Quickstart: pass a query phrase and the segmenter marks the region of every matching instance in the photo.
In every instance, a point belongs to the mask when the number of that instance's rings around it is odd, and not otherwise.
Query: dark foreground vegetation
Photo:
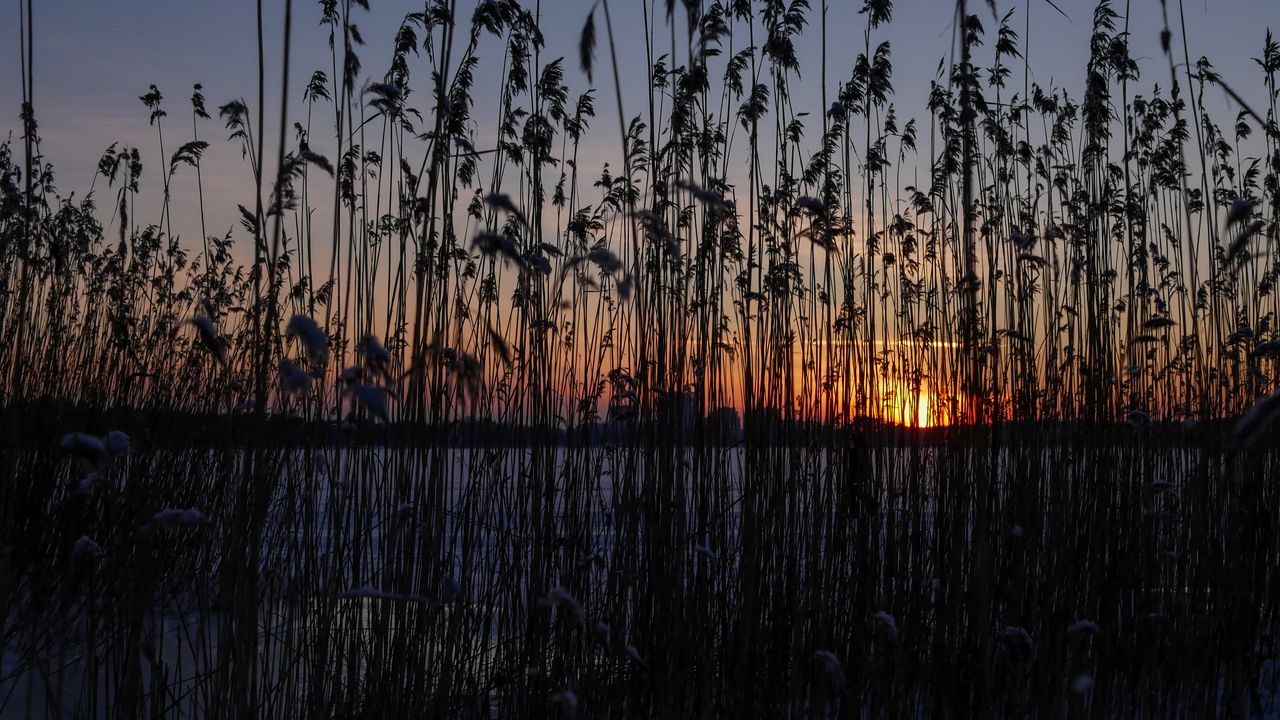
[[[3,717],[1275,717],[1279,714],[1280,460],[1268,422],[1277,411],[1280,43],[1258,36],[1256,76],[1225,79],[1193,54],[1178,0],[1168,0],[1163,27],[1129,27],[1122,7],[1099,3],[1079,91],[1034,84],[1022,57],[1031,12],[1052,22],[1054,3],[958,3],[953,40],[916,120],[895,111],[888,0],[867,0],[855,29],[828,27],[824,7],[777,0],[644,5],[645,62],[616,53],[618,0],[579,6],[580,47],[545,48],[536,4],[432,2],[405,17],[391,47],[366,47],[358,28],[367,1],[285,2],[285,62],[259,61],[285,79],[284,114],[268,117],[264,92],[214,108],[195,87],[188,116],[153,86],[141,99],[164,162],[144,167],[139,150],[111,145],[90,193],[60,196],[41,154],[35,105],[23,103],[21,138],[0,146],[0,709]],[[243,198],[241,228],[181,239],[170,233],[173,206],[204,214],[204,193],[178,204],[168,186],[228,132],[257,194]],[[616,156],[600,176],[579,176],[579,148],[602,102],[618,117]],[[328,42],[331,65],[289,85],[290,42]],[[820,105],[798,108],[799,48],[818,45]],[[35,97],[32,5],[24,0],[21,63],[26,98]],[[481,74],[500,77],[497,112],[473,115],[473,84]],[[570,94],[560,56],[568,53],[606,89]],[[1137,65],[1127,44],[1136,33],[1159,35],[1164,55]],[[860,45],[850,67],[827,63],[828,33]],[[719,407],[742,410],[744,442],[706,442],[730,425]],[[165,198],[158,218],[134,211],[145,179]],[[647,106],[625,109],[620,85],[646,80]],[[1205,111],[1207,92],[1232,98],[1225,118]],[[493,436],[469,443],[450,433],[482,425]],[[592,428],[625,428],[625,441]]]

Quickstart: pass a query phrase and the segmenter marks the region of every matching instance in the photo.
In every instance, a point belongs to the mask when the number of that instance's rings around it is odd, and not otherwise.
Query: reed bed
[[[1164,27],[1129,28],[1125,7],[1097,5],[1082,93],[1031,83],[1017,26],[1031,8],[958,2],[953,46],[927,90],[927,117],[904,119],[895,111],[888,0],[867,0],[853,67],[827,68],[828,8],[802,0],[643,4],[644,66],[616,54],[618,0],[581,6],[578,48],[546,48],[541,29],[564,15],[513,1],[431,2],[404,17],[383,72],[358,30],[367,1],[321,0],[319,34],[287,0],[282,63],[265,57],[260,2],[257,98],[209,105],[196,85],[188,123],[155,85],[139,98],[164,160],[157,174],[136,148],[109,147],[91,191],[77,200],[57,192],[36,131],[32,0],[23,7],[23,139],[0,145],[0,360],[4,430],[0,518],[0,714],[6,717],[1279,717],[1280,492],[1270,417],[1278,411],[1276,310],[1280,46],[1267,32],[1255,78],[1225,78],[1192,57],[1178,2],[1167,2]],[[192,242],[172,234],[170,178],[200,171],[202,154],[223,135],[242,151],[255,194],[240,205],[241,227]],[[796,46],[822,42],[821,107],[795,107],[801,76]],[[331,65],[290,86],[291,42],[328,42]],[[612,139],[619,154],[599,176],[578,175],[587,134]],[[472,90],[482,72],[500,78],[497,113],[475,116]],[[135,211],[143,185],[159,173],[164,207],[155,223]],[[1165,55],[1138,66],[1127,39],[1159,33]],[[574,92],[565,85],[566,50],[601,88]],[[1222,121],[1205,110],[1205,93],[1223,88],[1239,113]],[[621,86],[643,71],[648,106],[627,112]],[[267,117],[266,73],[282,75],[285,113]],[[1266,103],[1250,105],[1240,93],[1260,78]],[[592,126],[607,102],[620,127]]]

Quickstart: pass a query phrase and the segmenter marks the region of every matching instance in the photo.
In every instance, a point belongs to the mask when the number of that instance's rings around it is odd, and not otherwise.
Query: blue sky
[[[156,135],[138,98],[154,82],[165,95],[166,151],[191,138],[190,95],[192,83],[203,83],[210,108],[241,96],[251,100],[256,96],[255,4],[253,0],[41,0],[36,3],[36,109],[47,158],[54,163],[61,193],[86,192],[99,156],[112,141],[141,148],[146,164],[140,222],[158,217],[161,162]],[[1184,7],[1192,61],[1204,54],[1257,108],[1266,105],[1259,71],[1250,58],[1259,56],[1267,25],[1280,26],[1280,7],[1275,0],[1186,1]],[[951,53],[953,5],[949,0],[897,0],[892,22],[875,36],[893,42],[895,99],[900,117],[922,116],[928,86],[940,61]],[[1064,19],[1044,0],[997,1],[999,12],[1015,9],[1014,27],[1023,35],[1029,8],[1031,81],[1066,88],[1079,98],[1095,2],[1057,0],[1070,19]],[[253,204],[249,170],[216,119],[201,126],[201,137],[213,141],[202,166],[211,232],[220,234],[236,222],[236,203]],[[565,55],[566,77],[573,96],[589,87],[576,62],[578,36],[591,4],[575,0],[527,0],[526,6],[540,9],[546,40],[543,62]],[[644,81],[641,0],[612,0],[627,114],[641,112]],[[301,85],[314,69],[329,67],[326,33],[318,24],[320,10],[316,0],[296,0],[291,113],[300,111]],[[828,0],[828,91],[848,75],[861,46],[864,21],[853,0]],[[1168,68],[1157,41],[1162,22],[1159,0],[1131,0],[1132,51],[1144,71],[1138,86],[1146,93],[1153,83],[1168,86]],[[0,136],[19,136],[18,2],[0,9],[0,44],[8,55],[0,72]],[[361,53],[366,72],[380,76],[390,58],[390,41],[405,12],[420,9],[420,3],[371,0],[372,12],[356,19],[368,44]],[[609,73],[597,71],[600,113],[584,145],[584,171],[604,160],[620,161]],[[819,43],[815,11],[804,43],[798,43],[804,77],[793,85],[794,103],[819,111]],[[276,128],[283,0],[267,1],[268,128]],[[481,136],[492,132],[493,120],[484,113],[498,93],[491,78],[503,52],[499,42],[489,38],[482,47],[475,116]],[[181,172],[174,183],[174,229],[196,247],[200,228],[193,208],[194,174]],[[418,103],[426,103],[428,75],[424,60],[415,65]],[[971,1],[992,36],[995,25],[984,2]],[[599,64],[608,62],[602,17],[597,19],[601,35]],[[1220,90],[1208,102],[1228,108]],[[460,0],[459,6],[468,18],[474,3]],[[1234,109],[1218,114],[1223,123],[1234,118]],[[988,62],[989,47],[977,56],[980,63]],[[1021,88],[1020,67],[1010,83]],[[664,1],[650,4],[661,14]],[[1125,2],[1114,4],[1123,15]]]

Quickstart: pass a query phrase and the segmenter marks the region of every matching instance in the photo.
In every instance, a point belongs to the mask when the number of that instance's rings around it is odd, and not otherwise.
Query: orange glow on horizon
[[[893,378],[880,385],[879,392],[880,398],[878,404],[881,419],[892,424],[907,427],[927,428],[951,425],[951,413],[946,404],[934,395],[927,381],[921,381],[918,388],[913,387],[912,383],[900,378]]]

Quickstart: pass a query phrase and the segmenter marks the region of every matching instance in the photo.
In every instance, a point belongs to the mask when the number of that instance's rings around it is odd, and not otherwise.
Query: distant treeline
[[[859,418],[844,426],[786,419],[777,411],[765,409],[749,413],[743,425],[713,414],[705,418],[685,419],[682,433],[668,433],[669,419],[625,419],[549,427],[466,419],[442,424],[398,422],[385,425],[360,417],[340,422],[313,420],[273,413],[258,419],[250,412],[227,415],[197,413],[161,408],[103,408],[46,399],[0,407],[0,416],[8,429],[3,446],[11,448],[53,448],[62,434],[74,430],[102,435],[111,430],[125,431],[137,445],[152,447],[235,447],[255,442],[278,446],[384,445],[390,447],[522,447],[551,445],[564,447],[669,445],[727,447],[802,447],[830,449],[872,446],[968,444],[974,442],[1024,446],[1030,443],[1101,445],[1133,444],[1217,448],[1228,444],[1232,426],[1227,422],[1105,422],[1009,421],[995,428],[961,426],[918,428],[896,426],[871,418]],[[1258,444],[1275,444],[1272,435],[1258,439]]]

